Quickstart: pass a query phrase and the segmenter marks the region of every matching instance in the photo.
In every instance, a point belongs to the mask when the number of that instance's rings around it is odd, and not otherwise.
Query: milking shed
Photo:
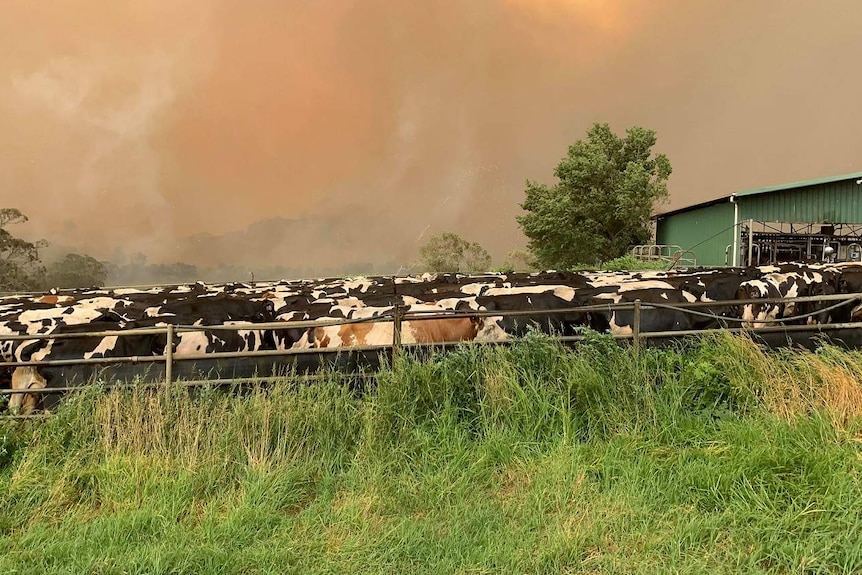
[[[656,227],[656,246],[637,246],[632,252],[645,258],[656,254],[677,259],[690,265],[707,266],[763,265],[783,261],[862,261],[862,172],[849,174],[743,191],[703,203],[659,214],[653,217]]]

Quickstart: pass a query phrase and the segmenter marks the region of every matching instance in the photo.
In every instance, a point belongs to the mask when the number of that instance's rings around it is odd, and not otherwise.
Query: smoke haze
[[[862,4],[852,0],[762,0],[758,2],[667,0],[330,1],[262,0],[251,5],[225,0],[174,1],[10,0],[0,8],[0,207],[18,207],[32,219],[20,232],[105,259],[142,252],[152,261],[343,269],[358,262],[409,264],[426,236],[449,229],[488,248],[497,259],[526,243],[515,222],[527,178],[551,183],[553,166],[592,123],[608,121],[618,133],[633,124],[655,129],[672,166],[670,209],[748,188],[862,170],[858,102],[862,81],[854,66],[862,48]]]

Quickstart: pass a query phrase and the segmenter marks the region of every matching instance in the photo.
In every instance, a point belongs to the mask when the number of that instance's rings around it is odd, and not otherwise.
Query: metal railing
[[[289,357],[313,354],[324,354],[390,352],[393,356],[405,350],[424,348],[444,348],[459,345],[512,343],[512,336],[497,340],[466,340],[404,343],[403,336],[404,323],[459,318],[512,318],[627,311],[632,312],[631,333],[610,334],[616,340],[631,340],[636,354],[646,340],[691,336],[722,332],[755,334],[808,332],[825,332],[842,329],[861,329],[862,322],[792,325],[787,324],[862,300],[862,293],[784,298],[758,298],[715,301],[701,301],[673,303],[633,301],[539,310],[433,310],[405,311],[404,306],[398,305],[373,317],[356,319],[352,318],[211,325],[180,325],[168,324],[159,327],[86,332],[0,335],[0,341],[38,341],[95,337],[126,337],[138,335],[166,335],[165,352],[157,355],[25,361],[2,364],[11,367],[45,367],[155,363],[164,363],[165,375],[163,382],[138,384],[117,384],[104,387],[109,388],[160,386],[175,383],[191,387],[206,385],[219,386],[269,381],[275,377],[208,379],[180,382],[173,382],[173,367],[178,362],[205,360]],[[293,330],[390,321],[393,325],[392,341],[384,344],[326,347],[292,348],[270,350],[175,354],[173,344],[177,334],[193,332],[257,330]],[[686,330],[642,331],[642,315],[645,310],[673,311],[710,318],[722,324],[738,322],[741,326]],[[811,302],[832,303],[827,307],[805,314],[750,321],[718,313],[699,311],[704,308],[727,310],[741,306],[794,304]],[[56,394],[83,389],[90,386],[66,386],[22,390],[0,389],[0,396],[22,394]],[[563,343],[582,341],[587,335],[548,335]],[[312,379],[320,376],[311,374],[291,376]],[[374,377],[367,374],[349,374],[348,377]]]
[[[661,244],[644,244],[631,247],[630,252],[632,256],[639,260],[650,262],[660,262],[665,263],[672,267],[695,267],[697,263],[696,254],[691,250],[684,250],[679,245]]]

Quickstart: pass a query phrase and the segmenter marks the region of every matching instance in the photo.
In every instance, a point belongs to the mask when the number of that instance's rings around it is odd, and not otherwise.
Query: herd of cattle
[[[862,264],[824,265],[785,264],[755,268],[727,268],[640,272],[563,272],[517,273],[470,276],[451,274],[219,284],[197,284],[138,288],[52,290],[49,294],[0,296],[0,360],[3,367],[0,388],[20,390],[67,384],[69,367],[16,365],[23,362],[166,355],[168,351],[167,334],[151,332],[59,338],[2,340],[3,336],[46,336],[173,326],[236,326],[235,330],[177,331],[170,346],[174,355],[275,350],[293,350],[392,345],[395,334],[394,309],[404,314],[399,333],[402,344],[503,340],[525,334],[530,328],[570,336],[585,328],[617,334],[632,333],[633,309],[616,309],[606,304],[641,301],[640,330],[646,332],[693,330],[742,325],[756,327],[777,322],[805,324],[849,322],[862,318],[862,305],[857,301],[835,307],[836,301],[793,303],[771,301],[775,298],[862,293]],[[11,394],[9,409],[29,411],[38,406],[36,394]],[[650,307],[650,303],[673,306],[688,302],[715,302],[699,309],[698,315],[664,307]],[[319,319],[342,320],[341,324],[310,326],[296,323]],[[764,299],[761,303],[738,305],[724,303],[742,299]],[[566,310],[556,314],[534,313],[556,310]]]

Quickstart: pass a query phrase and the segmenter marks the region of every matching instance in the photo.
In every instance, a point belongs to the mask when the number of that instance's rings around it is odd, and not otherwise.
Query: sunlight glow
[[[624,23],[624,10],[620,2],[611,0],[506,0],[506,2],[524,12],[540,19],[563,20],[577,20],[588,25],[594,29],[605,32],[618,32],[622,30]]]

